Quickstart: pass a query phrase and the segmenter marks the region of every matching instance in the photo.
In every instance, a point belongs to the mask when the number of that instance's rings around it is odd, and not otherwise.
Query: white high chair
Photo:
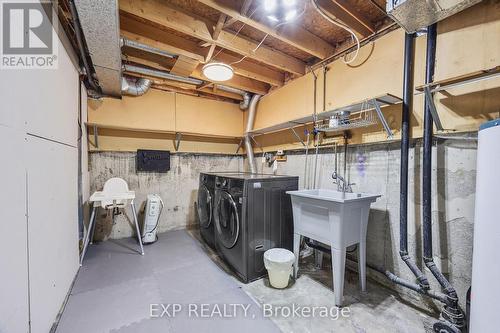
[[[130,191],[126,182],[121,178],[116,177],[107,180],[103,187],[103,191],[98,191],[93,193],[89,200],[93,205],[88,230],[84,239],[84,247],[80,259],[80,265],[81,267],[89,242],[92,243],[95,229],[95,218],[97,210],[100,206],[105,209],[126,208],[127,205],[130,204],[132,211],[138,239],[140,246],[140,252],[142,256],[144,253],[143,246],[134,203],[135,195],[135,191]]]

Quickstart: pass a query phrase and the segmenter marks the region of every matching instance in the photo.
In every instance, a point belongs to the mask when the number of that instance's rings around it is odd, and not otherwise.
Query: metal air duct
[[[247,156],[251,173],[257,173],[257,169],[254,155],[251,140],[252,140],[250,132],[252,131],[254,124],[257,106],[258,103],[261,97],[261,95],[256,94],[252,96],[252,97],[249,103],[249,107],[248,108],[249,112],[246,129],[245,136],[245,149],[247,153]]]
[[[169,58],[173,58],[172,59],[177,57],[177,55],[167,52],[158,48],[147,45],[133,40],[128,39],[124,37],[121,37],[120,41],[120,45],[123,47],[127,47],[158,55]]]
[[[150,88],[152,84],[152,80],[144,78],[130,78],[122,77],[122,87],[121,89],[123,94],[134,96],[141,96],[145,94]]]
[[[147,68],[133,65],[125,64],[123,66],[123,70],[129,72],[150,76],[166,79],[189,84],[198,85],[202,84],[204,82],[201,80],[175,75],[164,71]]]
[[[188,83],[200,84],[204,82],[196,79],[181,77],[162,71],[153,70],[141,67],[130,65],[126,65],[124,70],[137,73],[159,77],[171,80]],[[120,43],[121,47],[128,47],[169,58],[176,58],[176,55],[155,47],[144,44],[121,36]],[[241,95],[243,99],[240,103],[240,109],[245,110],[249,107],[250,101],[252,94],[243,90],[223,85],[217,84],[218,89],[228,92]],[[192,80],[197,80],[196,83]],[[186,79],[190,81],[185,81]]]
[[[121,97],[121,57],[119,27],[118,0],[101,1],[89,0],[74,0],[78,16],[93,65],[103,94],[108,96]]]
[[[387,0],[386,8],[388,15],[409,33],[413,33],[459,12],[481,1],[482,0]]]
[[[235,88],[223,85],[217,85],[218,89],[228,92],[237,94],[242,95],[243,99],[240,103],[240,108],[241,110],[245,110],[249,107],[251,96],[251,94],[247,92],[240,89]]]

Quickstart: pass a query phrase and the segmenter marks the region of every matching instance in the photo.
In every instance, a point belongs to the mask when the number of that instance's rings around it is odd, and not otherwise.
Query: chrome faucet
[[[351,185],[356,185],[353,183],[349,183],[349,181],[344,178],[347,173],[347,159],[348,147],[347,149],[348,143],[348,133],[344,132],[343,136],[344,140],[344,161],[343,167],[344,177],[340,176],[337,171],[337,143],[334,144],[334,152],[335,156],[334,167],[334,171],[332,174],[332,178],[337,186],[337,190],[340,192],[347,193],[345,192],[352,193],[353,191]]]
[[[340,192],[346,192],[351,193],[353,192],[351,184],[352,185],[356,185],[353,183],[348,183],[342,176],[338,175],[337,171],[334,171],[332,174],[332,180],[333,178],[335,184],[337,184],[337,190]]]

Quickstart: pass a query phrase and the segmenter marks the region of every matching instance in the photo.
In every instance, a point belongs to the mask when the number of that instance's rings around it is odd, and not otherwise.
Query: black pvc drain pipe
[[[424,107],[424,124],[423,147],[422,193],[423,201],[422,207],[423,227],[423,258],[425,264],[442,287],[448,299],[441,313],[442,318],[457,328],[461,330],[465,327],[465,317],[458,304],[458,297],[455,289],[435,264],[433,259],[432,236],[432,152],[433,126],[434,122],[430,110],[430,101],[425,98]],[[436,54],[437,24],[433,24],[427,28],[426,70],[426,74],[425,85],[433,82],[435,66]]]

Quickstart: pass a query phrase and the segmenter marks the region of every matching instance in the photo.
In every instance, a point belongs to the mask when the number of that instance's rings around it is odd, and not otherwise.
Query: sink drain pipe
[[[432,151],[433,129],[433,119],[430,110],[430,102],[426,97],[424,101],[424,123],[423,146],[422,194],[423,200],[422,208],[423,226],[423,258],[425,264],[439,283],[447,296],[448,300],[442,311],[441,315],[444,319],[460,329],[465,326],[465,319],[463,313],[460,309],[458,303],[458,297],[455,289],[435,264],[433,259],[432,236]],[[435,65],[436,49],[437,23],[427,27],[426,73],[425,85],[433,81]]]
[[[442,286],[445,293],[437,292],[430,289],[428,280],[408,254],[407,217],[408,187],[409,126],[410,122],[410,113],[412,109],[413,84],[414,45],[415,34],[405,34],[404,74],[401,145],[401,165],[400,228],[400,256],[417,278],[418,284],[406,280],[385,269],[368,263],[367,267],[384,275],[392,282],[437,300],[445,305],[441,315],[444,320],[436,322],[433,327],[435,332],[459,332],[464,326],[464,317],[459,307],[456,292],[449,282],[439,270],[432,260],[432,240],[430,200],[430,179],[432,168],[431,160],[432,132],[432,119],[426,103],[424,126],[424,161],[423,172],[426,178],[423,182],[424,190],[424,260],[426,265]],[[436,42],[436,25],[429,27],[427,46],[426,69],[426,83],[429,83],[432,78],[434,70]],[[330,249],[326,246],[307,240],[307,246],[330,254]],[[357,262],[356,258],[347,258],[351,261]]]
[[[429,282],[423,273],[408,253],[408,181],[409,165],[410,117],[413,107],[414,64],[415,46],[415,34],[411,34],[405,33],[404,61],[403,95],[402,116],[401,143],[400,187],[400,249],[399,253],[401,258],[416,277],[419,284],[423,289],[429,289]]]
[[[386,276],[389,280],[397,284],[425,295],[444,303],[448,302],[447,296],[444,294],[432,291],[432,290],[422,288],[422,286],[418,284],[412,283],[401,278],[397,276],[391,272],[380,267],[372,264],[367,263],[366,266],[375,271],[381,274]],[[310,247],[328,254],[331,254],[331,248],[318,242],[312,241],[307,237],[304,242]],[[358,262],[356,258],[349,255],[350,254],[348,251],[346,259],[357,264]]]

